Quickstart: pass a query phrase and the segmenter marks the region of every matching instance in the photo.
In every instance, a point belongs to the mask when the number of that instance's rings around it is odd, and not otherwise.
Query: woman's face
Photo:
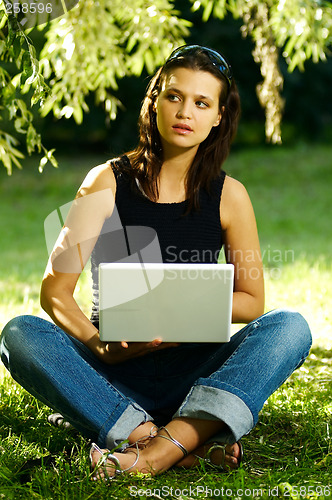
[[[189,149],[197,150],[199,145],[207,138],[212,128],[219,125],[222,117],[219,107],[219,100],[222,82],[208,72],[183,68],[176,68],[167,75],[162,83],[160,92],[155,103],[157,125],[164,151],[170,148]]]

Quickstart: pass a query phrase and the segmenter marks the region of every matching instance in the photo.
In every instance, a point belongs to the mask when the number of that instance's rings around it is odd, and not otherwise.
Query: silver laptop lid
[[[99,264],[100,339],[104,341],[151,341],[157,338],[170,342],[226,342],[230,339],[232,306],[234,267],[230,264],[175,264],[119,263]]]

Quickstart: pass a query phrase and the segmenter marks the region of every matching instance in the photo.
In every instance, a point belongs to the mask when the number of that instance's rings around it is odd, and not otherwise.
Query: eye
[[[209,104],[207,102],[201,101],[196,101],[196,106],[200,108],[205,108],[209,107]]]
[[[168,94],[167,97],[168,100],[172,102],[177,102],[181,99],[180,98],[177,94]]]

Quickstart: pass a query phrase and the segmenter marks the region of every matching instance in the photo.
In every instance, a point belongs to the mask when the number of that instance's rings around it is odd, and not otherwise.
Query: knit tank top
[[[217,263],[219,254],[223,244],[223,237],[220,219],[220,200],[226,173],[222,170],[219,176],[213,181],[209,193],[202,188],[199,193],[199,209],[194,209],[187,213],[188,201],[176,203],[163,203],[153,202],[142,193],[137,184],[133,186],[133,182],[127,173],[114,169],[116,180],[116,190],[115,205],[112,216],[106,220],[91,256],[91,264],[93,295],[93,303],[91,320],[98,329],[99,323],[98,268],[100,263],[121,261],[132,262],[199,263]]]

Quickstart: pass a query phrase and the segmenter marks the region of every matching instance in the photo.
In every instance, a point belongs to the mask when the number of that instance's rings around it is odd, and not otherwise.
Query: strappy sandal
[[[121,474],[130,470],[136,465],[139,459],[139,449],[137,445],[136,450],[136,457],[133,464],[127,468],[122,469],[121,465],[117,457],[113,454],[109,452],[103,452],[96,443],[92,443],[90,451],[90,460],[92,463],[92,455],[93,451],[97,451],[101,456],[96,465],[93,472],[97,471],[102,468],[104,474],[104,478],[106,481],[114,479],[116,475]],[[112,465],[108,462],[111,462],[114,467],[112,470],[114,471],[114,475],[109,475],[108,468]],[[96,475],[91,478],[95,481],[99,479]],[[135,454],[135,450],[130,450],[133,451]]]
[[[147,435],[140,438],[135,442],[127,447],[129,448],[138,446],[140,450],[145,448],[149,443],[151,440],[151,439],[156,437],[159,430],[159,428],[155,425],[153,425],[150,430],[150,433]]]
[[[193,455],[204,463],[209,465],[222,471],[227,471],[231,469],[229,466],[225,467],[226,449],[227,444],[223,444],[218,442],[213,442],[206,454],[204,458],[197,455]],[[155,437],[160,437],[165,439],[171,442],[177,446],[183,453],[184,457],[188,457],[188,451],[180,442],[173,438],[167,428],[161,427],[158,429],[166,431],[167,435],[159,434]],[[222,450],[222,463],[220,464],[213,462],[211,458],[212,453],[217,450]],[[241,441],[238,441],[237,443],[240,449],[240,454],[238,458],[238,467],[243,459],[243,447]]]
[[[60,427],[68,429],[73,427],[72,426],[68,421],[65,421],[63,415],[59,413],[53,413],[55,414],[51,414],[47,417],[47,421],[52,425],[55,427]]]
[[[122,469],[121,465],[117,457],[113,453],[109,452],[103,452],[96,443],[92,443],[90,451],[90,460],[92,463],[92,455],[93,451],[98,451],[101,455],[101,457],[94,468],[94,472],[102,467],[105,479],[109,480],[113,479],[116,475],[129,471],[134,468],[137,463],[139,459],[139,453],[141,449],[144,449],[152,438],[156,437],[158,430],[158,426],[152,426],[149,434],[139,439],[134,443],[128,446],[125,451],[133,452],[137,454],[133,464],[127,468]],[[109,475],[107,469],[108,461],[112,462],[114,466],[114,475],[112,476]],[[94,475],[93,480],[99,479]],[[130,450],[130,448],[135,448],[134,450]]]
[[[188,456],[188,452],[186,448],[178,441],[174,438],[172,436],[167,428],[163,426],[162,426],[158,429],[160,430],[164,430],[167,434],[168,435],[158,434],[154,437],[158,437],[163,438],[171,442],[177,446],[182,452],[185,458],[186,457]]]
[[[209,465],[222,471],[228,471],[233,469],[229,466],[225,467],[226,452],[226,448],[227,444],[223,444],[218,442],[213,442],[211,446],[204,457],[201,457],[197,455],[194,456],[205,464]],[[221,463],[216,463],[212,461],[211,456],[213,452],[218,450],[218,451],[222,451],[222,459]],[[238,463],[238,467],[234,467],[236,470],[240,465],[243,459],[244,454],[243,450],[243,446],[240,440],[237,443],[240,449],[240,454],[237,459]]]

